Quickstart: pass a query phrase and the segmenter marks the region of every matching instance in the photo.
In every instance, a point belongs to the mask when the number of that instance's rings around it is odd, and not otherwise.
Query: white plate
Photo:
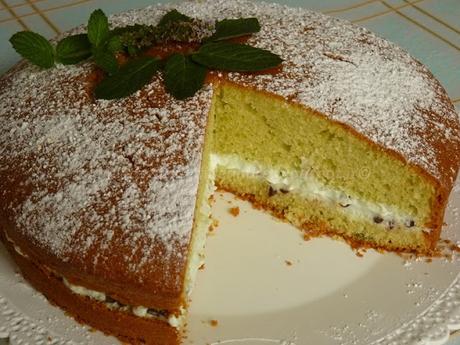
[[[199,273],[188,321],[188,338],[184,344],[285,345],[362,345],[445,344],[451,330],[460,329],[460,286],[458,278],[460,271],[459,259],[435,259],[430,264],[421,259],[408,261],[394,254],[380,254],[370,250],[360,258],[344,243],[324,238],[304,241],[298,230],[273,218],[228,194],[217,194],[217,201],[213,208],[214,218],[218,219],[220,225],[208,239],[206,253],[206,268]],[[100,345],[117,344],[116,340],[96,332],[90,332],[50,305],[22,279],[2,247],[0,251],[0,337],[9,335],[12,345],[71,344]],[[457,181],[446,215],[443,237],[455,242],[460,241],[460,181]],[[229,212],[229,207],[240,207],[240,216],[234,217]],[[212,325],[212,320],[217,320],[217,325]]]

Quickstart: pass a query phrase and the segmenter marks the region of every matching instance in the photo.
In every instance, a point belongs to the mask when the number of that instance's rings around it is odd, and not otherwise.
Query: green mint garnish
[[[116,53],[121,51],[124,49],[122,40],[121,40],[120,36],[114,36],[107,40],[106,46],[107,50],[111,52],[112,53]]]
[[[109,27],[108,18],[102,10],[98,9],[93,12],[89,18],[87,30],[88,30],[88,37],[92,47],[92,54],[96,65],[110,75],[117,73],[119,69],[118,63],[115,54],[123,49],[121,39],[117,36],[111,34]]]
[[[54,48],[48,40],[42,36],[36,33],[28,31],[23,31],[15,34],[9,39],[14,48],[20,55],[34,64],[40,67],[45,68],[50,68],[54,66]]]
[[[96,65],[106,72],[107,76],[95,88],[95,97],[99,99],[115,99],[127,97],[148,83],[157,71],[163,70],[166,90],[176,98],[181,100],[192,96],[203,86],[208,69],[243,72],[253,72],[260,71],[278,66],[283,61],[280,57],[266,50],[247,45],[228,42],[227,40],[259,32],[261,28],[257,18],[224,19],[216,22],[214,34],[204,40],[200,35],[208,24],[185,15],[173,9],[164,15],[156,26],[137,24],[110,30],[107,16],[100,9],[93,12],[88,21],[87,34],[79,34],[64,38],[56,45],[56,53],[50,42],[38,34],[26,31],[17,33],[11,37],[10,41],[16,51],[31,62],[43,68],[50,68],[57,61],[63,64],[75,64],[91,57]],[[174,52],[163,60],[147,56],[135,57],[142,54],[146,49],[170,42],[198,44],[201,40],[203,44],[195,51],[186,54]],[[119,67],[116,54],[121,53],[130,58],[127,63]]]
[[[114,53],[123,49],[119,38],[114,37],[110,38],[109,33],[108,19],[101,10],[97,10],[92,13],[88,23],[88,33],[75,35],[66,37],[59,41],[56,47],[56,52],[50,42],[40,35],[29,31],[19,32],[13,35],[10,39],[14,49],[22,56],[37,66],[44,68],[49,68],[54,66],[55,61],[59,62],[65,65],[76,64],[94,55],[97,64],[107,71],[114,71],[113,61],[116,61],[114,55],[109,63],[108,52]]]
[[[261,28],[259,22],[257,18],[242,18],[238,19],[225,19],[221,21],[216,22],[215,30],[216,30],[214,34],[205,41],[219,41],[248,35],[250,34],[259,32]]]
[[[117,60],[114,54],[108,50],[104,49],[99,49],[101,50],[96,50],[93,54],[96,65],[109,74],[115,74],[118,70],[119,68]]]
[[[98,9],[93,12],[90,17],[88,23],[88,37],[90,42],[93,46],[97,48],[101,46],[108,39],[109,35],[109,28],[108,19],[102,10]]]
[[[87,34],[79,34],[77,35],[69,36],[63,39],[57,44],[56,49],[56,59],[61,63],[66,65],[71,64],[75,64],[88,58],[92,55],[91,46]]]
[[[197,63],[212,69],[241,72],[252,72],[264,70],[278,66],[283,60],[277,55],[266,50],[242,44],[222,42],[204,44],[197,52],[192,55],[192,59]]]
[[[104,79],[95,89],[95,96],[99,99],[106,99],[108,100],[122,98],[130,95],[140,89],[151,80],[152,76],[158,71],[161,65],[160,60],[149,56],[145,56],[129,61],[124,65],[114,74]]]
[[[206,68],[195,63],[189,57],[182,54],[173,54],[167,61],[164,72],[165,85],[168,92],[172,94],[175,98],[181,100],[194,95],[203,86],[205,78],[207,72]]]

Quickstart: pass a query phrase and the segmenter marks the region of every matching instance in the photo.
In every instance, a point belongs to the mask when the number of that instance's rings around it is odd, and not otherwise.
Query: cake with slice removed
[[[181,13],[211,23],[222,18],[257,17],[263,29],[248,40],[250,44],[279,54],[284,60],[280,69],[267,74],[211,73],[207,86],[185,101],[176,100],[165,91],[162,75],[156,75],[141,91],[117,101],[94,100],[93,91],[97,78],[92,62],[43,70],[22,61],[0,80],[0,215],[1,237],[25,276],[45,296],[80,321],[133,344],[179,344],[188,300],[197,270],[202,261],[203,246],[210,223],[208,199],[216,185],[248,199],[302,229],[306,235],[321,234],[342,238],[355,245],[430,255],[439,238],[446,204],[460,165],[460,127],[457,113],[441,85],[424,66],[399,48],[364,29],[318,13],[270,4],[222,0],[203,2],[187,2],[175,6]],[[163,4],[114,16],[111,21],[115,26],[157,22],[172,6]]]

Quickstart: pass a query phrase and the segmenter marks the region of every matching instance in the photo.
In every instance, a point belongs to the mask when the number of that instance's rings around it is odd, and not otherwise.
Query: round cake
[[[213,26],[217,19],[257,17],[262,29],[247,40],[248,44],[276,53],[284,60],[279,68],[268,73],[211,72],[204,88],[184,100],[177,100],[166,91],[162,74],[158,72],[147,85],[130,96],[119,100],[97,100],[93,90],[101,73],[91,61],[43,70],[23,60],[0,79],[0,236],[26,278],[53,303],[67,311],[75,319],[132,344],[168,345],[180,343],[187,305],[197,269],[201,265],[206,234],[210,224],[209,198],[216,186],[242,196],[301,229],[304,236],[327,235],[344,240],[355,246],[431,255],[440,236],[446,204],[460,165],[460,126],[458,116],[443,87],[423,65],[395,45],[345,21],[302,9],[294,9],[279,5],[238,0],[218,0],[154,6],[110,17],[113,27],[157,23],[171,8]],[[81,27],[71,33],[86,32]]]

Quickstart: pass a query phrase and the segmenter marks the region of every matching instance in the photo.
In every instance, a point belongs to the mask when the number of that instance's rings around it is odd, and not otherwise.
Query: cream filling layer
[[[110,309],[123,310],[121,311],[130,312],[139,317],[154,318],[162,320],[169,323],[172,327],[179,328],[182,324],[182,315],[185,311],[181,308],[181,316],[177,316],[173,314],[167,316],[160,315],[160,312],[156,312],[155,310],[142,306],[136,306],[122,305],[115,301],[113,302],[107,302],[107,295],[102,292],[86,288],[78,285],[72,284],[65,278],[61,277],[64,284],[67,287],[74,293],[97,301],[105,304]],[[19,246],[5,233],[6,240],[12,245],[17,254],[25,258],[29,259],[29,256],[23,252]]]
[[[418,226],[415,222],[415,217],[409,214],[403,212],[392,206],[379,203],[375,203],[354,197],[349,195],[343,191],[324,184],[317,180],[309,170],[303,171],[298,171],[269,167],[257,162],[249,162],[236,155],[230,154],[211,154],[211,160],[213,167],[221,166],[226,169],[234,170],[261,178],[267,181],[273,189],[275,193],[279,191],[284,193],[293,192],[307,199],[316,199],[333,205],[350,217],[361,220],[366,220],[382,226],[382,228],[391,229],[398,225],[411,231],[418,231],[422,230],[427,232],[430,230]]]
[[[63,278],[63,282],[70,290],[76,294],[87,297],[94,300],[104,303],[109,309],[113,309],[125,311],[130,312],[138,317],[153,318],[159,319],[168,322],[171,326],[176,328],[180,325],[177,321],[179,317],[172,314],[168,316],[164,316],[157,312],[153,309],[142,306],[138,306],[122,305],[115,301],[113,302],[107,302],[107,295],[102,292],[86,288],[82,286],[77,285],[70,283],[67,279]]]

